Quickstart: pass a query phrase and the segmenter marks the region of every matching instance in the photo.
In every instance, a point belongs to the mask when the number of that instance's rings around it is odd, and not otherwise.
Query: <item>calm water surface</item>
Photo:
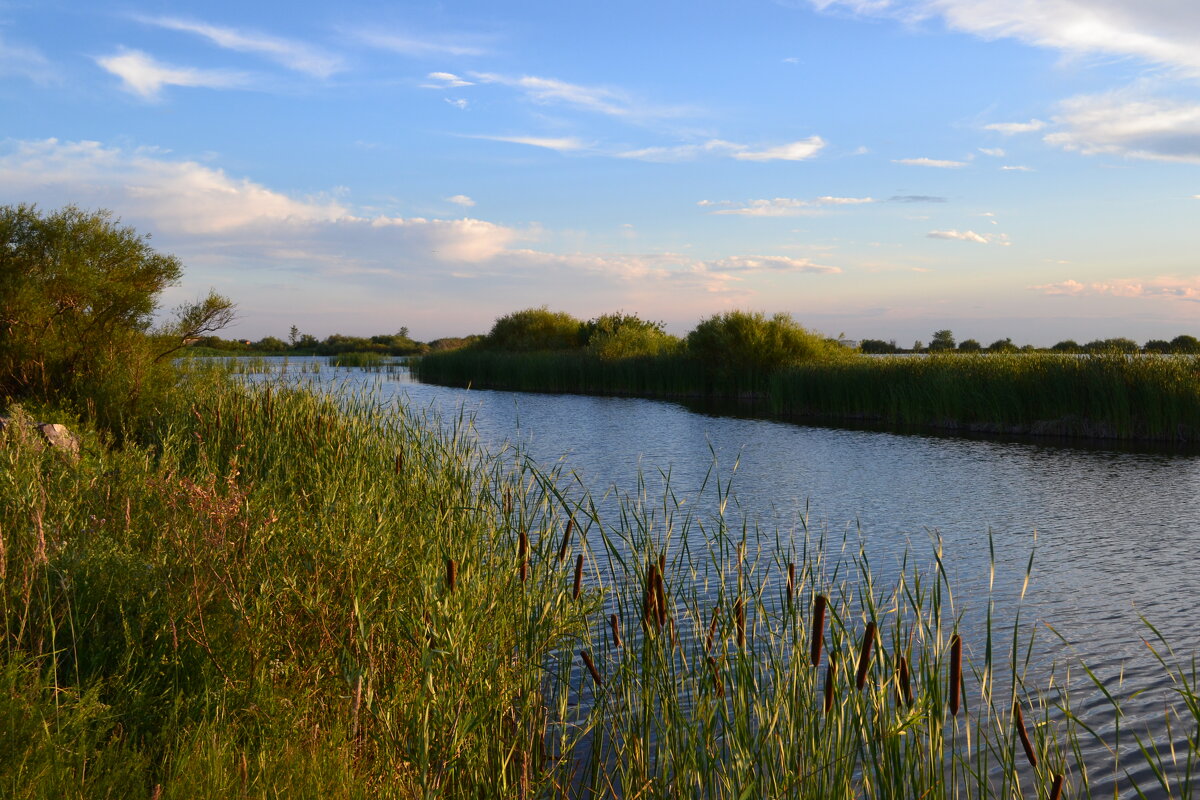
[[[989,579],[989,532],[996,546],[995,591],[1002,627],[1011,623],[1031,551],[1035,565],[1021,616],[1037,633],[1044,657],[1064,660],[1064,648],[1040,623],[1051,623],[1106,680],[1115,682],[1122,669],[1130,686],[1159,674],[1142,639],[1149,637],[1140,617],[1155,623],[1179,652],[1191,656],[1199,647],[1194,611],[1200,599],[1200,453],[974,439],[830,428],[700,413],[675,403],[638,399],[466,390],[421,384],[406,374],[385,375],[321,367],[320,381],[378,385],[382,395],[449,417],[466,412],[482,445],[493,449],[515,441],[543,467],[560,461],[597,496],[611,487],[634,493],[642,473],[651,497],[664,486],[663,472],[700,515],[715,510],[714,497],[695,494],[716,460],[716,475],[731,480],[737,509],[765,530],[800,536],[805,528],[862,543],[884,581],[906,549],[927,560],[934,537],[940,537],[958,601],[981,608]],[[1163,714],[1161,698],[1147,705],[1146,717]]]

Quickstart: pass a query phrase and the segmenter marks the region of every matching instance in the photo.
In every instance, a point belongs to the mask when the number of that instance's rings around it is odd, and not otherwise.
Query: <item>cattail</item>
[[[956,716],[960,706],[962,644],[960,635],[954,634],[951,638],[951,656],[949,678],[949,705],[952,716]]]
[[[713,679],[716,693],[718,697],[724,697],[724,691],[723,684],[716,659],[710,655],[707,659]]]
[[[736,628],[737,642],[739,649],[744,649],[746,644],[745,623],[745,608],[743,598],[738,598],[735,603],[735,624]]]
[[[873,644],[876,633],[876,624],[872,621],[867,624],[860,652],[856,676],[856,688],[860,691],[864,688],[868,671]]]
[[[511,489],[505,489],[503,497],[503,511],[506,516],[511,514],[512,510]]]
[[[1022,708],[1019,700],[1014,702],[1015,725],[1017,733],[1026,756],[1031,766],[1036,769],[1038,760],[1024,722]]]
[[[912,705],[914,700],[910,681],[909,668],[907,660],[905,656],[899,656],[898,661],[898,678],[899,682],[898,695],[898,701],[910,706]]]
[[[558,555],[558,559],[561,564],[564,561],[569,548],[572,531],[574,524],[573,518],[569,518],[567,523],[563,538]]]
[[[1064,776],[1060,774],[1055,774],[1049,797],[1049,800],[1060,800],[1062,792],[1064,780]]]
[[[401,475],[403,470],[403,457],[402,453],[398,453],[395,457],[395,464],[394,469],[396,475]]]
[[[652,562],[648,569],[643,599],[643,624],[647,630],[658,621],[656,584],[657,566]]]
[[[612,635],[613,645],[618,648],[622,647],[622,642],[620,634],[619,617],[614,613],[610,615],[610,624]]]
[[[708,631],[705,649],[707,653],[712,650],[715,634],[719,619],[719,606],[714,606],[712,613],[710,625]]]
[[[350,732],[351,738],[357,739],[358,733],[359,718],[362,696],[362,679],[361,674],[356,676],[353,685],[353,693],[351,709],[351,717]]]
[[[825,715],[828,715],[832,709],[834,701],[836,673],[836,663],[834,659],[831,655],[828,661],[824,689],[824,701],[823,706]]]
[[[575,567],[573,591],[573,600],[577,600],[580,596],[584,562],[584,557],[582,553],[577,556]]]
[[[815,669],[820,664],[825,622],[827,599],[824,595],[817,595],[815,599],[813,615],[811,646],[811,664]]]
[[[450,592],[453,593],[456,588],[457,564],[455,560],[451,559],[446,559],[446,584]]]
[[[667,609],[663,576],[660,563],[660,569],[655,575],[654,589],[657,618],[657,623],[660,628],[667,623]]]
[[[519,533],[518,555],[520,560],[520,578],[521,582],[526,582],[528,575],[528,552],[529,544],[527,532],[523,528]]]
[[[604,682],[591,657],[590,652],[583,649],[580,653],[582,659],[597,686],[602,686]]]
[[[786,583],[787,603],[789,609],[792,607],[794,591],[795,567],[794,563],[789,562],[787,566],[787,579]]]

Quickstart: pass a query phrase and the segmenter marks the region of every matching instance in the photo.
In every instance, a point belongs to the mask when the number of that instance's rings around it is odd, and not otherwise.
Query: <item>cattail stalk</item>
[[[1064,781],[1064,776],[1060,774],[1056,774],[1054,777],[1049,797],[1049,800],[1060,800],[1062,793]]]
[[[719,606],[714,606],[712,613],[711,620],[707,635],[705,648],[706,652],[711,652],[719,619]]]
[[[449,592],[453,593],[456,589],[457,569],[457,564],[455,560],[451,559],[446,559],[446,582]]]
[[[578,554],[576,561],[574,575],[573,593],[572,596],[573,600],[578,600],[581,592],[581,586],[583,573],[584,559],[583,554]]]
[[[647,631],[658,622],[656,582],[657,566],[652,562],[649,566],[643,596],[643,625]]]
[[[738,649],[744,649],[746,644],[745,604],[742,598],[738,598],[735,603],[735,620],[737,640]]]
[[[528,575],[528,554],[529,544],[527,532],[523,529],[519,532],[518,555],[520,562],[520,578],[521,582],[526,582]]]
[[[815,669],[820,664],[825,622],[827,599],[824,595],[817,595],[815,599],[813,617],[811,643],[811,664]]]
[[[614,613],[610,615],[610,624],[612,635],[613,645],[618,648],[622,647],[622,642],[620,632],[619,617]]]
[[[876,625],[873,621],[867,623],[860,652],[856,676],[856,686],[857,690],[862,691],[865,685],[868,670],[874,641],[876,634]]]
[[[660,628],[666,624],[667,618],[667,606],[666,602],[664,581],[660,562],[660,569],[655,575],[654,589],[657,619],[657,623]]]
[[[563,538],[558,555],[558,559],[561,564],[565,560],[570,544],[571,535],[574,525],[574,519],[570,518],[567,523]]]
[[[1014,724],[1023,749],[1028,760],[1031,766],[1036,769],[1038,760],[1024,722],[1022,708],[1019,700],[1014,703],[1014,711],[1015,717]]]
[[[395,457],[395,464],[394,469],[396,475],[401,475],[403,470],[403,453],[397,453]]]
[[[715,690],[718,697],[724,697],[724,691],[723,682],[721,678],[719,668],[716,659],[710,655],[707,660],[713,678]]]
[[[787,579],[786,583],[787,605],[789,609],[792,607],[794,594],[795,570],[795,564],[790,561],[787,566]]]
[[[955,633],[951,638],[951,657],[949,675],[949,707],[952,716],[956,716],[960,706],[961,682],[961,668],[962,646],[961,637]]]
[[[824,689],[824,695],[823,708],[826,715],[830,713],[833,707],[835,691],[836,671],[836,663],[832,654],[828,660]]]
[[[585,666],[590,673],[597,687],[602,686],[603,682],[602,677],[595,665],[588,650],[581,650],[580,654]]]
[[[899,682],[898,693],[898,702],[911,706],[914,702],[914,698],[910,681],[909,666],[906,657],[902,655],[898,657],[898,678]]]

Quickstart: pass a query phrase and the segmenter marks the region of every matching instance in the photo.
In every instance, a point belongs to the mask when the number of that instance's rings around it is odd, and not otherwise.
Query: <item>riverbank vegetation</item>
[[[932,354],[922,358],[868,356],[806,330],[786,316],[734,311],[704,319],[685,339],[672,339],[649,323],[662,338],[663,345],[601,353],[578,339],[573,346],[507,346],[511,331],[502,339],[490,334],[474,346],[421,358],[414,369],[422,380],[453,385],[533,391],[572,392],[670,398],[754,400],[758,409],[785,417],[864,421],[984,432],[1184,442],[1200,441],[1200,358],[1184,355],[1132,355],[1117,347],[1088,353],[1031,353],[993,348],[987,353],[955,348],[951,331],[936,332]],[[506,326],[551,312],[534,309],[501,318]],[[530,331],[524,340],[538,341]]]

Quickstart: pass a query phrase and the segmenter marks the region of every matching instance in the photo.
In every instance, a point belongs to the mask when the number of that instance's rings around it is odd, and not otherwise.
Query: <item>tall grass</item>
[[[584,353],[503,353],[467,350],[422,358],[414,368],[420,380],[453,385],[533,391],[598,393],[670,398],[693,397],[756,399],[777,415],[834,420],[859,420],[976,431],[1162,441],[1200,441],[1200,359],[1186,356],[1147,356],[1101,355],[1085,357],[1053,354],[956,354],[923,358],[895,357],[858,357],[818,361],[768,372],[735,369],[715,370],[684,354],[603,362]]]
[[[965,629],[938,552],[881,586],[866,556],[802,531],[788,538],[748,528],[728,514],[729,487],[713,477],[720,502],[711,514],[692,513],[664,498],[602,502],[508,450],[488,456],[472,444],[468,419],[444,426],[362,394],[327,398],[276,385],[238,387],[200,373],[118,450],[87,431],[78,461],[40,445],[19,408],[0,445],[0,593],[5,623],[0,665],[0,795],[16,797],[880,797],[1047,797],[1060,774],[1068,796],[1088,796],[1092,731],[1108,745],[1109,733],[1073,711],[1075,700],[1031,671],[1028,633],[1017,618]],[[1195,675],[1164,659],[1166,680],[1175,681],[1187,740],[1142,732],[1146,763],[1164,774],[1165,796],[1189,796],[1199,714]]]

